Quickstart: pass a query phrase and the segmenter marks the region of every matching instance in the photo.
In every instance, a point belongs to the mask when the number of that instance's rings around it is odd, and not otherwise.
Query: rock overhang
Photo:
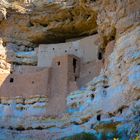
[[[17,12],[12,11],[14,10],[7,10],[7,19],[2,21],[1,24],[1,36],[4,38],[5,42],[9,42],[10,38],[12,41],[19,42],[19,40],[24,40],[26,42],[30,42],[34,44],[52,43],[65,42],[66,39],[68,39],[76,37],[85,36],[97,33],[97,25],[96,21],[97,17],[97,12],[87,5],[83,4],[81,5],[78,3],[74,4],[70,6],[65,6],[65,7],[57,3],[53,4],[45,4],[38,8],[39,7],[33,7],[25,13]]]

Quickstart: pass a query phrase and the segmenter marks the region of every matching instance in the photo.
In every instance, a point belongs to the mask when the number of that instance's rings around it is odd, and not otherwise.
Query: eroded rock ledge
[[[0,73],[5,74],[5,79],[7,78],[8,83],[12,83],[14,79],[6,76],[10,74],[12,77],[14,66],[16,71],[18,71],[18,75],[25,74],[21,77],[26,80],[25,76],[33,75],[29,80],[24,84],[30,88],[30,84],[35,87],[32,91],[33,97],[14,96],[16,98],[8,98],[0,97],[0,125],[1,129],[0,134],[1,138],[6,139],[30,139],[49,139],[63,139],[83,132],[93,134],[97,140],[106,138],[111,139],[118,137],[125,139],[136,138],[140,133],[139,117],[140,113],[140,25],[140,17],[139,0],[125,0],[121,1],[111,0],[99,0],[95,1],[89,0],[72,0],[68,1],[58,1],[47,3],[40,1],[32,1],[32,3],[17,2],[13,1],[12,3],[0,3],[1,7],[0,12],[0,37],[2,38],[0,41]],[[53,105],[53,101],[55,101],[59,107],[60,101],[66,100],[67,108],[65,108],[65,112],[58,115],[46,115],[49,101],[53,96],[43,96],[36,94],[36,92],[42,94],[40,85],[36,89],[36,83],[31,78],[38,74],[42,73],[46,74],[46,70],[42,68],[37,69],[37,59],[38,45],[43,43],[70,42],[72,45],[70,38],[74,38],[83,37],[87,35],[96,34],[98,34],[93,36],[93,42],[92,47],[98,47],[99,51],[98,58],[103,59],[95,63],[99,66],[99,62],[103,65],[102,69],[99,75],[92,80],[85,86],[71,93],[66,97],[62,98],[56,94],[58,100],[52,100],[51,105]],[[92,74],[93,71],[87,71],[84,64],[82,73],[85,80],[84,74]],[[63,44],[58,44],[66,48],[62,53],[69,53],[69,48]],[[49,78],[37,76],[37,79],[41,78],[50,82]],[[94,63],[87,62],[89,67],[93,66]],[[74,46],[78,46],[78,41],[74,41]],[[51,51],[58,49],[52,45]],[[14,95],[18,93],[19,90],[15,90]],[[84,52],[89,46],[85,45]],[[24,96],[28,91],[24,90],[27,92],[22,91]],[[75,55],[79,50],[75,49]],[[60,65],[60,61],[54,64]],[[47,70],[48,75],[50,75],[49,70]],[[3,95],[9,95],[3,92]],[[98,35],[99,39],[95,40]],[[29,65],[31,69],[27,69]],[[24,89],[24,85],[20,86]],[[45,86],[46,87],[43,83],[39,84]]]
[[[124,35],[116,41],[114,50],[111,54],[108,59],[108,65],[101,71],[100,75],[87,84],[86,88],[81,88],[80,90],[72,92],[67,98],[67,109],[65,113],[60,116],[46,116],[45,111],[47,110],[47,106],[46,101],[47,97],[43,97],[39,96],[27,99],[22,103],[22,97],[18,97],[12,101],[5,99],[1,99],[0,108],[2,112],[0,122],[2,127],[1,134],[11,139],[13,139],[12,131],[15,134],[17,139],[23,135],[25,139],[32,138],[37,140],[38,136],[43,140],[45,134],[45,139],[60,139],[71,136],[81,133],[90,133],[97,139],[120,137],[124,139],[135,138],[140,131],[139,118],[140,100],[140,84],[139,86],[140,80],[139,64],[140,52],[139,40],[140,34],[140,28],[138,27],[132,31]],[[5,132],[5,128],[9,130]],[[4,123],[6,119],[6,123]]]
[[[63,42],[65,42],[66,39],[71,38],[83,36],[93,34],[97,32],[97,25],[96,21],[97,17],[97,12],[91,8],[87,5],[81,5],[77,2],[75,3],[70,3],[70,5],[64,5],[64,3],[52,3],[40,5],[37,7],[29,7],[28,12],[24,13],[17,12],[13,10],[7,10],[7,20],[3,20],[0,27],[1,32],[1,36],[3,37],[6,42],[13,42],[19,44],[29,45],[30,46],[33,42],[33,44]]]

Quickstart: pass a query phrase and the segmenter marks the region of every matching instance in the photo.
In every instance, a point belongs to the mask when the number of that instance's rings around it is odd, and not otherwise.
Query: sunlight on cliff
[[[5,9],[10,9],[11,7],[11,9],[21,13],[23,14],[27,12],[27,11],[26,7],[25,9],[26,3],[18,1],[11,2],[11,3],[5,0],[1,0],[0,5],[0,11],[2,11],[6,18],[6,12],[7,14],[6,10],[2,10]]]
[[[22,6],[24,5],[19,2],[13,2],[11,5],[12,9],[14,9],[19,12],[23,14],[27,12],[27,9]]]

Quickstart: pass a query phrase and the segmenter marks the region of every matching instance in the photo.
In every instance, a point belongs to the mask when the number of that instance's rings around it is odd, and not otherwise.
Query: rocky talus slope
[[[14,98],[6,98],[0,97],[0,140],[39,140],[74,139],[76,134],[84,134],[92,136],[92,139],[103,140],[105,139],[110,140],[117,138],[124,140],[135,139],[135,138],[140,139],[140,5],[140,0],[103,0],[105,1],[99,0],[78,0],[56,1],[46,2],[42,0],[38,2],[35,0],[30,3],[23,3],[26,1],[15,2],[17,1],[6,1],[2,0],[0,3],[0,50],[0,73],[5,73],[10,74],[16,65],[24,65],[37,66],[37,52],[39,44],[64,42],[68,39],[78,37],[82,37],[95,34],[99,36],[99,50],[102,50],[103,54],[103,62],[104,66],[99,75],[96,77],[85,86],[76,91],[70,93],[67,97],[67,109],[61,116],[46,116],[46,110],[48,101],[48,97],[39,95],[38,96],[24,99],[18,96]],[[109,50],[112,50],[110,54],[108,56]]]

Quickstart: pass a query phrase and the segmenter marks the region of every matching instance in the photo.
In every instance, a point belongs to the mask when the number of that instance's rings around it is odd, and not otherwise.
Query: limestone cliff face
[[[46,116],[47,106],[52,97],[49,97],[41,95],[25,98],[18,96],[11,98],[7,98],[1,97],[0,108],[0,125],[1,129],[0,134],[3,139],[22,139],[40,139],[44,140],[72,138],[75,134],[86,133],[91,134],[96,140],[111,139],[119,137],[123,139],[132,139],[140,137],[140,116],[140,35],[140,0],[94,0],[75,0],[35,1],[22,1],[18,2],[14,1],[10,1],[1,0],[0,5],[0,74],[6,73],[8,75],[14,71],[15,67],[27,66],[37,67],[38,55],[38,44],[58,43],[68,41],[72,38],[78,38],[86,36],[93,35],[93,47],[98,46],[98,57],[103,66],[100,72],[99,76],[95,77],[84,86],[66,96],[65,96],[67,107],[64,113],[62,113],[57,116]],[[95,66],[95,70],[99,63],[99,61]],[[2,84],[2,78],[0,76],[0,81]],[[73,46],[77,46],[76,42]],[[42,69],[36,70],[40,72]],[[10,79],[11,83],[14,79]]]
[[[97,25],[96,20],[97,16],[97,12],[88,5],[79,4],[79,2],[71,2],[47,3],[42,2],[38,5],[34,5],[34,3],[29,4],[29,6],[26,6],[26,4],[23,4],[23,7],[26,8],[24,13],[20,12],[21,8],[20,4],[16,3],[12,3],[12,5],[18,6],[19,11],[16,10],[16,6],[15,10],[11,10],[7,9],[7,19],[9,20],[3,20],[1,23],[1,35],[7,43],[8,42],[14,42],[20,45],[21,44],[25,45],[30,46],[43,43],[48,43],[63,42],[67,39],[90,34],[97,32]],[[39,4],[36,1],[35,4]],[[20,40],[25,40],[23,41]]]

